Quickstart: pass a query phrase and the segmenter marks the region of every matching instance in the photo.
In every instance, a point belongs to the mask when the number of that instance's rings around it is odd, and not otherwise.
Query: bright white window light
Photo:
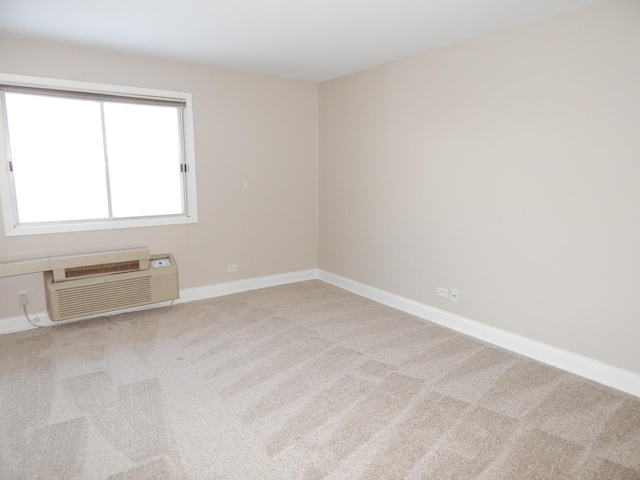
[[[184,211],[182,185],[182,175],[180,171],[181,156],[181,143],[178,133],[180,129],[180,119],[175,108],[168,107],[117,103],[104,103],[106,140],[113,214],[117,218],[179,214]]]
[[[195,166],[193,162],[193,130],[191,118],[191,96],[187,93],[154,90],[0,74],[0,168],[0,198],[6,236],[144,226],[196,223]]]
[[[102,135],[100,105],[94,102],[20,94],[5,94],[9,131],[11,156],[19,223],[25,223],[96,219],[108,217],[107,190]]]

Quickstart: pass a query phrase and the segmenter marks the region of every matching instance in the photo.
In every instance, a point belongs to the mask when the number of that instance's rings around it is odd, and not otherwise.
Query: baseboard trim
[[[30,324],[24,315],[22,316],[9,317],[0,319],[0,334],[5,334],[37,328]],[[46,326],[51,324],[48,316],[46,312],[40,312],[35,314],[31,313],[29,314],[32,321],[38,323],[42,323],[42,326]],[[46,321],[42,321],[43,317]]]
[[[180,291],[180,297],[175,303],[182,303],[200,300],[259,289],[304,281],[318,279],[318,269],[305,270],[253,278],[200,287],[184,289]]]
[[[200,287],[181,289],[180,296],[174,303],[182,303],[200,300],[264,288],[310,280],[318,279],[318,269],[313,269],[305,270],[253,278]],[[29,323],[24,316],[17,316],[0,319],[0,334],[4,334],[37,328]],[[42,327],[74,322],[96,317],[105,316],[101,314],[70,320],[66,322],[51,322],[46,311],[29,315],[33,322]],[[169,302],[163,302],[159,304],[155,304],[109,312],[109,315],[149,309],[169,304]]]
[[[503,330],[393,294],[323,270],[318,270],[318,279],[330,284],[388,306],[394,308],[511,351],[636,396],[640,397],[640,375],[587,357],[546,344]]]

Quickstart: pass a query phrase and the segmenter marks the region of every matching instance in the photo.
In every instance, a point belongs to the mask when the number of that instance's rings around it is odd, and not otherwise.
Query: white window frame
[[[0,114],[0,200],[5,236],[17,236],[128,228],[197,223],[197,206],[196,173],[192,104],[191,93],[144,88],[104,84],[0,73],[0,84],[83,92],[101,94],[121,95],[134,97],[161,98],[184,100],[186,105],[183,111],[183,141],[184,157],[183,162],[188,166],[185,178],[185,213],[180,215],[145,217],[89,221],[63,222],[16,225],[12,197],[11,177],[9,170],[9,147],[4,133],[7,131],[4,114]]]

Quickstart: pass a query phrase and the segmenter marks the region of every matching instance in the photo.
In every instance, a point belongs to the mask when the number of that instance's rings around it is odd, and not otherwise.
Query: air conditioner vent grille
[[[60,319],[73,318],[91,312],[100,313],[150,303],[152,299],[150,275],[136,278],[79,286],[62,290],[57,292],[60,306]]]
[[[140,263],[139,259],[134,261],[127,261],[86,266],[65,268],[65,278],[83,277],[84,276],[128,272],[140,270]]]

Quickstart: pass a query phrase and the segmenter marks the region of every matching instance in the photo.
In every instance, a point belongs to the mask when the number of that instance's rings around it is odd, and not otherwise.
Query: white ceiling
[[[591,3],[596,0],[0,0],[0,32],[110,48],[209,64],[236,70],[320,82],[392,60]]]

